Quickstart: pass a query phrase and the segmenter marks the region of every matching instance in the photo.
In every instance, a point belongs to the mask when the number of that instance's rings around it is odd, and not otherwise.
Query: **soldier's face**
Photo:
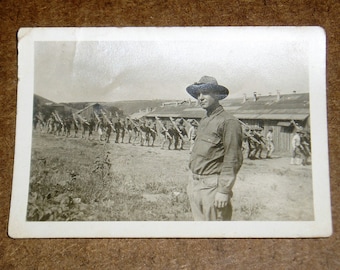
[[[208,109],[211,107],[216,105],[217,102],[218,104],[218,99],[213,95],[212,94],[200,93],[198,97],[198,99],[199,103],[202,108],[207,110]]]

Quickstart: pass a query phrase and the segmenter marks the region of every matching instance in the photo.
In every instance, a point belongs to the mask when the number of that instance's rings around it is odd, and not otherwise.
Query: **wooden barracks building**
[[[291,151],[291,142],[296,124],[302,127],[308,132],[310,129],[310,120],[309,93],[297,93],[281,95],[278,91],[277,95],[259,96],[255,93],[251,98],[243,97],[244,98],[227,99],[220,101],[225,110],[229,112],[245,124],[251,126],[259,126],[263,128],[263,136],[268,132],[269,127],[272,127],[274,131],[274,144],[277,152],[283,152]],[[196,101],[185,101],[181,102],[168,102],[150,112],[143,114],[146,119],[153,119],[157,117],[166,121],[169,117],[200,120],[205,114],[204,110],[200,108]]]

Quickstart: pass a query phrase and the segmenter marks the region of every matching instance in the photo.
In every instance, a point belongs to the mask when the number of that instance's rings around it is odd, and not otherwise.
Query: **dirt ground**
[[[34,134],[32,146],[33,159],[51,151],[67,154],[78,151],[83,154],[88,148],[87,158],[92,165],[91,149],[103,147],[109,152],[112,174],[116,177],[123,179],[120,185],[115,188],[129,200],[125,205],[132,204],[126,211],[120,205],[120,211],[130,212],[125,219],[136,220],[192,220],[186,194],[186,187],[188,176],[188,161],[189,157],[188,144],[186,144],[184,150],[162,150],[158,140],[153,147],[135,145],[124,143],[114,143],[113,138],[109,144],[97,141],[89,141],[76,138],[55,137],[49,134]],[[280,221],[305,221],[314,219],[313,208],[312,166],[290,165],[290,158],[287,154],[280,156],[275,152],[272,159],[266,159],[250,160],[245,158],[233,190],[234,194],[232,199],[233,209],[233,220]],[[115,208],[113,200],[110,207]],[[124,197],[119,200],[124,204]],[[134,197],[130,194],[139,195]]]
[[[250,160],[245,158],[233,190],[234,194],[233,199],[233,220],[259,220],[278,221],[313,220],[314,216],[313,211],[313,201],[312,174],[311,165],[306,166],[298,165],[290,165],[290,157],[274,155],[272,159],[266,159]],[[170,181],[187,183],[189,151],[185,148],[187,150],[163,150],[158,146],[151,147],[139,146],[134,146],[130,144],[112,144],[113,156],[113,160],[126,161],[126,167],[116,168],[112,167],[115,170],[123,171],[129,168],[143,176],[148,177],[148,175],[160,175],[160,179],[166,177]],[[178,190],[178,192],[183,192],[183,190]]]

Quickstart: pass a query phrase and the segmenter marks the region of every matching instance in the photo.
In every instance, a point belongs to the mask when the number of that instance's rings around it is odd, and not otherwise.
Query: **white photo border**
[[[326,38],[325,31],[320,27],[134,27],[118,28],[104,27],[102,28],[21,28],[18,33],[18,85],[15,153],[12,194],[8,233],[10,237],[17,238],[290,238],[327,237],[332,234],[332,223],[330,197],[328,150],[326,92]],[[259,34],[268,36],[268,39],[288,39],[295,38],[309,43],[309,76],[310,100],[312,149],[314,217],[314,221],[257,221],[201,222],[172,221],[168,222],[159,221],[125,222],[98,221],[66,222],[30,222],[26,220],[31,156],[33,102],[34,86],[34,41],[95,41],[126,40],[153,40],[185,40],[189,39],[198,41],[208,37],[213,40],[225,39],[226,32],[231,37],[247,41],[251,37]]]

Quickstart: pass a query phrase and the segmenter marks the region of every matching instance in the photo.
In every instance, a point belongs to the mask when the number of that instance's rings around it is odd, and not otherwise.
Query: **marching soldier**
[[[168,140],[168,150],[170,150],[173,140],[173,135],[172,124],[169,124],[169,128],[167,128],[167,123],[163,123],[163,125],[161,133],[163,137],[163,139],[161,145],[161,149],[164,149],[165,144]]]
[[[95,128],[96,123],[95,122],[93,117],[92,116],[89,123],[88,134],[88,140],[92,140],[93,138],[93,132]]]
[[[293,151],[291,160],[290,164],[293,165],[301,165],[302,161],[301,141],[301,139],[302,127],[296,127],[296,130],[294,135],[292,139],[292,149]]]
[[[134,133],[133,140],[133,145],[136,145],[136,142],[140,139],[141,133],[139,125],[135,123],[133,119],[131,119],[131,123],[133,124],[133,135]]]
[[[300,141],[302,156],[303,157],[302,161],[302,165],[307,165],[309,157],[311,156],[310,145],[310,138],[308,132],[304,131],[300,134]]]
[[[39,120],[37,116],[35,115],[34,114],[33,121],[33,129],[36,130]]]
[[[195,138],[196,140],[197,130],[197,126],[198,128],[197,122],[193,119],[189,120],[191,121],[187,121],[189,122],[191,126],[188,132],[188,136],[190,144],[189,154],[190,153],[191,153],[194,146]]]
[[[265,147],[265,140],[263,135],[262,134],[262,130],[264,130],[260,127],[256,127],[255,130],[254,134],[254,138],[259,142],[255,143],[255,150],[254,155],[253,155],[256,160],[256,155],[258,152],[258,158],[261,159],[262,159],[262,152]]]
[[[184,142],[184,136],[187,136],[187,133],[185,129],[183,124],[183,120],[181,119],[177,119],[175,123],[176,126],[174,128],[174,149],[177,150],[179,146],[179,150],[183,150]]]
[[[247,155],[249,155],[248,137],[249,131],[249,127],[247,127],[243,126],[242,129],[243,129],[242,146],[242,151],[244,157],[246,153]]]
[[[76,138],[78,133],[79,128],[79,124],[78,120],[74,117],[73,121],[74,129],[74,138]]]
[[[104,123],[102,118],[99,118],[99,122],[98,122],[97,126],[98,140],[101,141],[103,140],[103,135]]]
[[[275,148],[274,146],[273,139],[273,129],[274,128],[270,127],[266,136],[267,148],[267,153],[266,158],[270,159]]]
[[[34,128],[39,128],[40,133],[44,133],[45,125],[46,125],[45,121],[44,116],[41,112],[38,112],[35,116],[35,120],[33,120],[37,122],[35,123],[36,127]]]
[[[310,133],[309,131],[305,131],[303,134],[303,144],[305,148],[307,153],[308,153],[308,156],[311,156],[311,140]]]
[[[253,160],[254,159],[255,159],[256,146],[257,144],[256,140],[254,136],[254,131],[251,127],[249,130],[249,133],[247,137],[248,143],[248,158]]]
[[[72,124],[72,120],[68,117],[67,117],[64,122],[64,126],[65,136],[68,137],[70,136],[70,133]]]
[[[157,130],[156,123],[154,122],[150,122],[149,125],[149,132],[150,130],[149,137],[151,138],[152,142],[151,141],[151,146],[154,146],[154,144],[157,134]]]
[[[128,135],[128,143],[132,143],[131,142],[133,131],[133,126],[129,118],[127,116],[126,121],[126,128]]]
[[[149,145],[149,128],[146,124],[144,120],[140,121],[141,125],[140,124],[141,136],[141,141],[140,145],[143,146],[145,145],[143,144],[147,144],[148,147]]]
[[[53,123],[52,124],[53,119],[52,121],[52,116],[50,116],[47,121],[47,132],[48,134],[52,133],[52,129]]]
[[[105,129],[106,137],[106,143],[109,143],[110,138],[112,130],[112,128],[111,123],[112,123],[111,119],[109,119],[110,123],[108,121],[106,124],[106,131]]]
[[[88,130],[89,126],[89,124],[87,120],[86,121],[86,117],[84,117],[82,123],[82,139],[85,139],[85,135],[87,130]]]
[[[116,134],[115,143],[119,143],[119,139],[121,130],[121,125],[120,118],[118,118],[114,125],[114,127]]]
[[[60,136],[61,134],[63,125],[62,122],[57,119],[56,120],[54,123],[55,123],[55,136]]]
[[[169,138],[169,144],[168,149],[171,150],[171,147],[174,142],[175,138],[176,130],[174,127],[174,125],[170,123],[169,126],[168,132],[170,136],[171,140]]]
[[[121,143],[125,142],[124,141],[126,128],[125,121],[122,119],[120,119],[120,129]]]

